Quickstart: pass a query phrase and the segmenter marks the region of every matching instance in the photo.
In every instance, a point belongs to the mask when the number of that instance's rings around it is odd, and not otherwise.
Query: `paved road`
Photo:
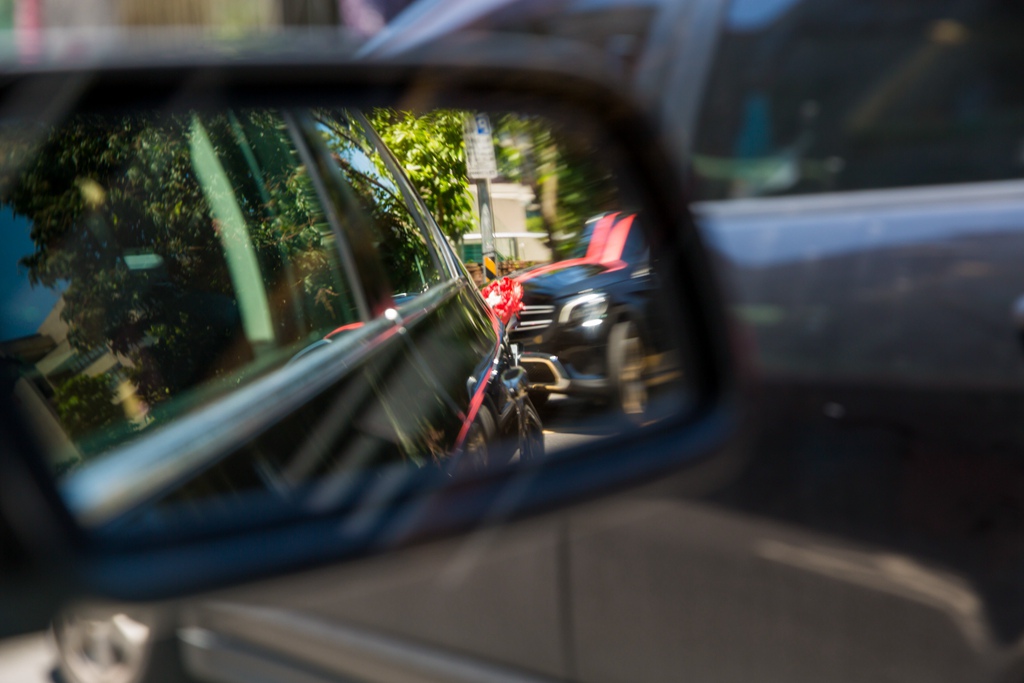
[[[54,683],[51,675],[55,661],[55,650],[53,642],[48,633],[39,633],[0,641],[0,683]]]
[[[607,408],[584,401],[556,395],[552,397],[539,411],[544,424],[545,438],[545,451],[549,453],[593,442],[614,433],[619,427],[608,419]]]

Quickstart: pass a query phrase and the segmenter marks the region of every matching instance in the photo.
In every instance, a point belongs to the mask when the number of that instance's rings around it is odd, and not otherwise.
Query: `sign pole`
[[[464,122],[464,138],[466,149],[467,175],[475,184],[477,190],[478,212],[480,223],[482,258],[485,277],[489,282],[497,278],[496,254],[494,240],[493,206],[491,200],[491,179],[498,176],[491,125],[486,113],[467,116]]]
[[[491,201],[491,183],[490,179],[475,180],[478,199],[478,213],[480,219],[482,258],[487,280],[497,279],[496,253],[493,230],[493,211]]]

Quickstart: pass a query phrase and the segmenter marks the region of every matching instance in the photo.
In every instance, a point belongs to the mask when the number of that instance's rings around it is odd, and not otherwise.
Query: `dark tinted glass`
[[[53,126],[0,121],[0,200],[7,257],[0,272],[7,284],[0,330],[0,391],[13,391],[59,476],[60,492],[76,520],[98,534],[145,540],[369,504],[384,511],[390,498],[451,477],[517,465],[678,415],[691,407],[689,360],[666,311],[674,298],[662,285],[656,257],[647,269],[625,266],[645,249],[642,203],[600,128],[575,117],[565,124],[515,113],[493,114],[490,137],[497,175],[485,184],[493,217],[496,270],[510,279],[485,290],[480,263],[462,269],[426,209],[439,216],[456,248],[481,237],[462,146],[468,112],[444,110],[425,112],[265,109],[194,113],[136,112],[127,116],[82,114]],[[564,258],[580,243],[589,247],[581,259]]]
[[[628,263],[636,263],[644,260],[648,258],[648,252],[647,241],[638,220],[631,226],[623,248],[622,259]]]
[[[423,228],[410,209],[411,196],[404,184],[400,182],[388,167],[388,160],[382,155],[365,122],[355,115],[339,110],[321,110],[316,113],[317,124],[332,156],[359,198],[363,210],[370,218],[369,224],[376,233],[376,246],[396,297],[400,298],[422,292],[443,279],[440,261],[428,244]]]
[[[696,208],[732,282],[737,314],[753,328],[760,363],[766,373],[873,381],[1020,387],[1024,377],[1019,340],[1020,280],[1024,227],[1019,179],[1024,175],[1024,93],[1016,82],[1024,64],[1024,44],[1018,39],[1024,18],[1020,5],[1002,2],[838,2],[834,0],[797,0],[761,5],[755,0],[734,0],[709,81],[693,161],[699,197],[711,200],[768,197],[763,200],[705,202]]]
[[[1024,46],[1020,38],[1024,14],[1015,3],[877,1],[852,3],[833,0],[797,1],[764,25],[731,25],[721,38],[695,140],[694,170],[698,197],[705,199],[865,189],[1008,179],[1024,176],[1024,92],[1018,84]]]
[[[169,421],[211,396],[223,394],[289,359],[337,327],[356,320],[355,305],[340,268],[335,240],[281,118],[271,110],[231,112],[215,116],[136,113],[128,116],[79,116],[52,128],[11,122],[0,131],[0,227],[4,236],[4,256],[0,268],[5,290],[4,313],[0,322],[0,356],[13,378],[20,403],[52,442],[55,465],[60,471]]]

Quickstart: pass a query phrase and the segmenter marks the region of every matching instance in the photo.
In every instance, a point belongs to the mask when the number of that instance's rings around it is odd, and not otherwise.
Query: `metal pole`
[[[478,200],[478,212],[480,220],[482,259],[485,273],[485,278],[489,281],[497,278],[496,252],[495,250],[490,181],[489,179],[475,180]]]
[[[487,281],[495,280],[498,274],[496,261],[490,179],[498,176],[493,137],[490,122],[486,114],[479,113],[465,117],[464,122],[464,138],[466,150],[467,176],[476,184],[481,238],[481,247],[484,273]]]

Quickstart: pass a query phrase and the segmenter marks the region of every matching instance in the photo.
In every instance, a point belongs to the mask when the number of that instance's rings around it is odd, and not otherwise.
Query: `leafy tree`
[[[30,219],[34,251],[21,260],[32,285],[61,290],[69,342],[82,353],[103,346],[127,359],[130,373],[148,402],[153,403],[247,362],[254,351],[238,343],[240,324],[230,272],[226,265],[222,227],[209,208],[209,188],[201,187],[193,157],[198,135],[207,140],[230,179],[231,189],[268,284],[287,278],[298,279],[325,310],[332,306],[331,282],[324,280],[324,250],[318,247],[327,233],[305,168],[292,161],[285,131],[271,111],[252,111],[205,117],[141,113],[122,116],[79,115],[44,132],[29,124],[0,131],[0,204]],[[144,255],[154,267],[139,269],[128,265],[133,255]],[[285,341],[297,331],[280,329]]]
[[[618,188],[610,171],[610,165],[603,161],[593,139],[557,127],[548,119],[507,113],[499,119],[496,128],[499,171],[506,179],[524,184],[533,190],[539,207],[532,226],[547,234],[547,242],[556,258],[572,251],[586,221],[597,213],[620,208]]]
[[[461,111],[440,109],[418,116],[411,112],[388,109],[375,109],[369,119],[386,144],[399,160],[410,180],[425,202],[444,234],[456,241],[476,226],[467,176],[463,132],[463,123],[466,113]]]
[[[343,175],[356,194],[368,229],[375,237],[375,246],[387,273],[394,292],[398,294],[408,294],[424,290],[429,282],[436,281],[439,275],[432,263],[428,248],[420,229],[383,159],[371,143],[371,139],[360,120],[343,111],[319,110],[313,112],[326,144]]]
[[[61,290],[65,305],[61,316],[69,325],[68,341],[82,352],[105,346],[129,357],[136,356],[146,337],[159,325],[176,331],[185,321],[172,315],[167,304],[173,288],[150,295],[157,284],[147,273],[135,278],[122,257],[126,250],[148,253],[161,259],[167,281],[202,280],[213,292],[230,293],[230,282],[217,262],[216,235],[189,161],[188,117],[126,117],[79,116],[51,130],[35,150],[25,150],[27,157],[6,159],[18,169],[4,168],[0,202],[32,220],[31,236],[36,250],[22,259],[32,285]],[[5,131],[4,140],[16,139],[14,131]]]
[[[597,213],[618,208],[618,192],[607,164],[602,163],[593,140],[555,127],[548,119],[507,113],[496,118],[495,133],[500,177],[532,188],[539,208],[527,223],[547,234],[547,241],[556,257],[572,250],[585,222]],[[436,110],[420,116],[388,109],[378,109],[373,112],[372,123],[399,160],[446,235],[456,240],[475,226],[466,170],[462,123],[469,112],[453,110]]]
[[[123,412],[114,402],[115,395],[106,376],[76,375],[61,383],[56,389],[56,410],[66,431],[70,437],[78,439],[98,429],[110,426],[124,417]]]

